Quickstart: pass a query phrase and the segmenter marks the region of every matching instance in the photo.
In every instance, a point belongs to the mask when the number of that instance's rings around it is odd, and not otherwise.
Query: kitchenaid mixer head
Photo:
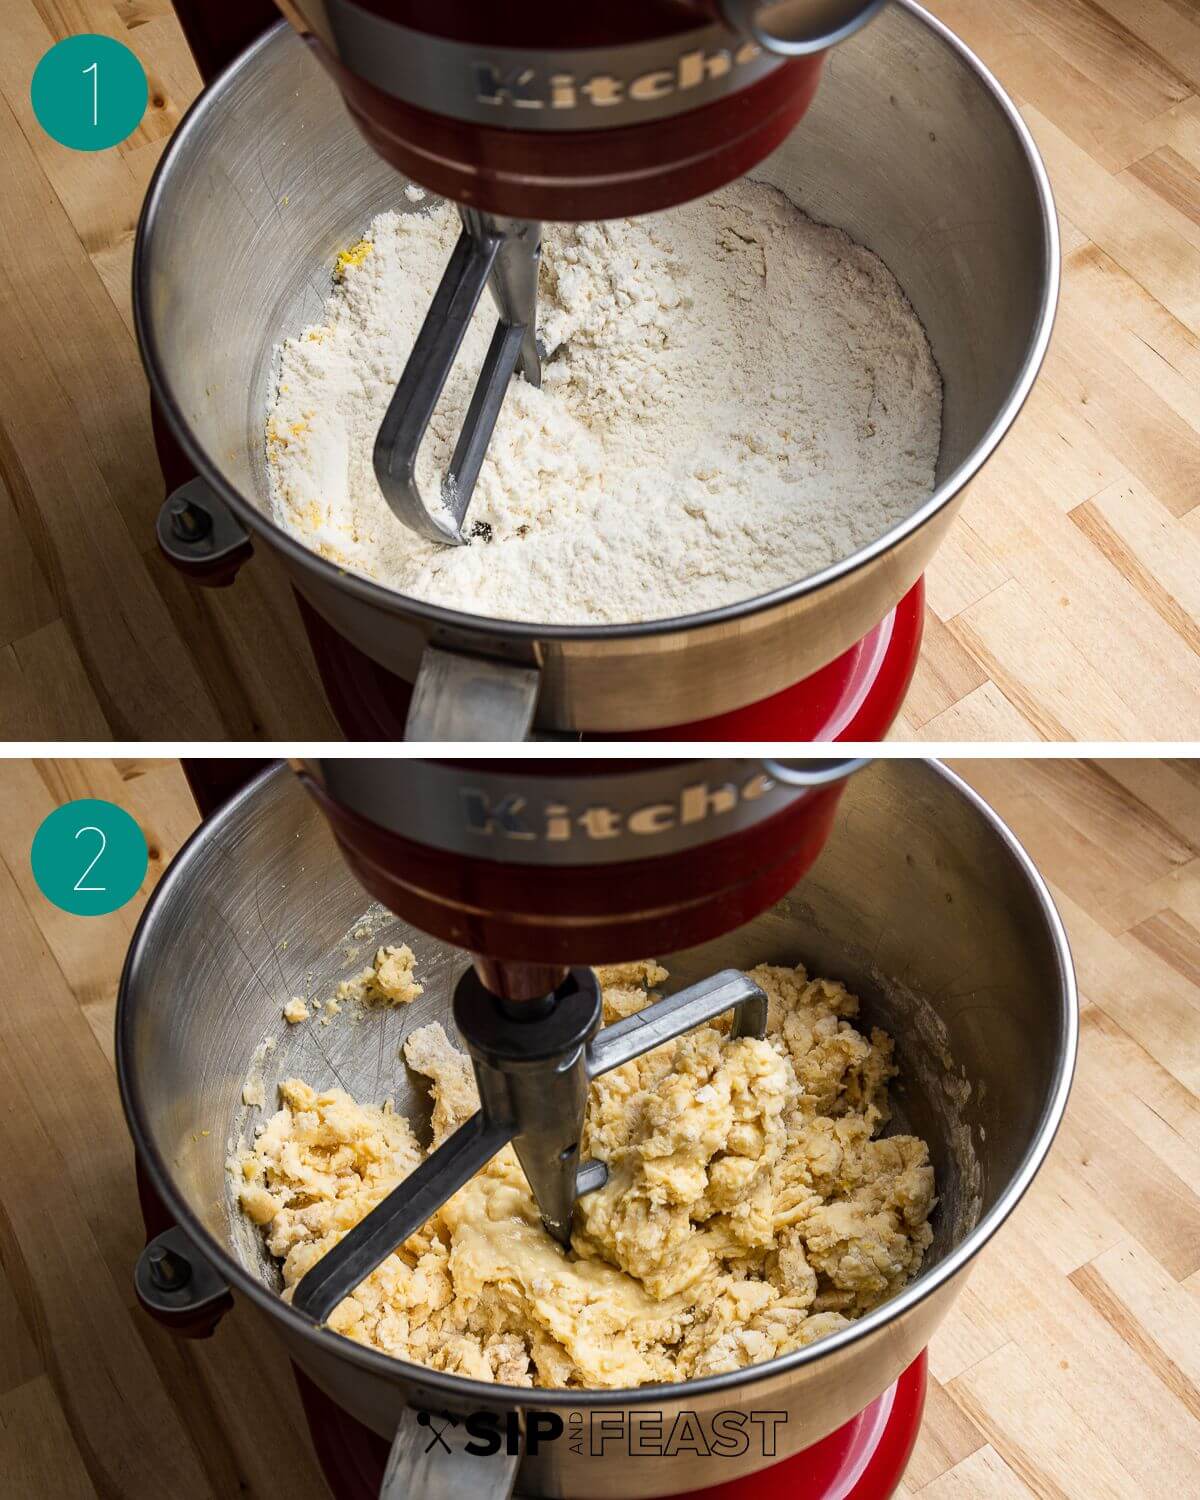
[[[555,968],[556,957],[596,962],[654,949],[641,939],[671,933],[667,947],[707,940],[758,914],[815,859],[852,761],[768,762],[498,763],[336,760],[300,763],[301,776],[328,816],[349,862],[369,889],[400,916],[479,955],[454,990],[453,1017],[473,1064],[481,1107],[305,1274],[295,1288],[292,1306],[322,1324],[340,1303],[506,1144],[513,1144],[548,1232],[567,1248],[576,1197],[605,1185],[604,1164],[578,1160],[590,1081],[731,1010],[734,1038],[765,1035],[767,997],[744,973],[728,969],[602,1029],[600,985],[590,967]]]
[[[857,30],[883,4],[881,0],[633,0],[574,7],[532,0],[516,12],[471,0],[447,0],[434,19],[421,1],[280,0],[281,7],[331,71],[364,135],[383,157],[415,181],[460,205],[463,230],[376,437],[373,460],[379,487],[397,519],[430,541],[461,545],[465,512],[513,371],[540,384],[535,303],[542,221],[599,219],[657,210],[709,193],[757,165],[783,138],[812,101],[824,50]],[[437,502],[423,498],[415,476],[417,453],[480,297],[489,285],[500,315]]]

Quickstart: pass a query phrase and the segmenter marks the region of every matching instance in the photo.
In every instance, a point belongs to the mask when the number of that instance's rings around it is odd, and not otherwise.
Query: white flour
[[[268,415],[268,453],[276,517],[313,550],[403,593],[476,614],[549,623],[634,621],[697,612],[795,582],[871,542],[930,496],[940,438],[941,384],[923,329],[887,267],[840,231],[814,225],[774,189],[742,180],[699,202],[643,219],[547,228],[540,281],[540,335],[548,351],[541,390],[512,381],[468,514],[468,524],[486,522],[491,538],[455,548],[427,544],[392,517],[371,470],[374,437],[459,230],[453,208],[376,217],[363,244],[347,254],[321,323],[280,346],[279,388]],[[418,472],[424,495],[435,501],[496,317],[485,295],[424,444]]]

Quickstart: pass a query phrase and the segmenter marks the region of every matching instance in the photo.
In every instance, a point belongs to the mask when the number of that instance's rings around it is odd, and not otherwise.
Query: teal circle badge
[[[148,98],[147,77],[140,61],[128,47],[110,37],[97,34],[82,34],[63,39],[43,55],[33,74],[30,90],[33,112],[44,131],[62,145],[81,151],[98,151],[117,145],[135,131],[145,112]]]
[[[148,845],[139,825],[126,811],[109,801],[82,798],[59,807],[43,820],[34,838],[31,850],[31,865],[35,881],[45,897],[59,908],[80,917],[109,914],[127,903],[139,890],[148,866]]]

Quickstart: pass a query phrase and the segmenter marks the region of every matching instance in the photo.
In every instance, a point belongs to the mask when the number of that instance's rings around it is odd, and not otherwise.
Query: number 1
[[[94,62],[89,67],[82,70],[85,75],[89,72],[93,74],[93,120],[92,122],[94,127],[98,125],[98,64]]]
[[[103,893],[106,889],[104,886],[94,887],[82,884],[106,850],[106,836],[102,830],[92,825],[88,825],[79,829],[74,836],[77,840],[83,833],[95,833],[99,836],[101,841],[100,848],[80,876],[73,888],[77,892]]]

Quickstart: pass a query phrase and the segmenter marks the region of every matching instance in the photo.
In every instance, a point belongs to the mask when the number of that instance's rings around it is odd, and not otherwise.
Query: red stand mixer
[[[454,995],[454,1020],[475,1064],[483,1106],[312,1269],[297,1286],[292,1305],[320,1325],[351,1290],[508,1140],[513,1141],[550,1233],[567,1245],[575,1196],[604,1184],[603,1164],[579,1162],[577,1145],[589,1079],[733,1007],[735,1034],[763,1034],[766,998],[745,975],[728,969],[599,1032],[600,992],[592,969],[570,965],[693,946],[751,920],[797,883],[821,852],[853,761],[446,762],[328,760],[295,766],[329,821],[349,866],[369,893],[426,932],[475,954]],[[775,1495],[817,1500],[884,1500],[899,1482],[916,1438],[924,1402],[925,1358],[922,1354],[897,1382],[850,1422],[801,1453],[748,1477],[704,1490],[719,1500],[756,1500]],[[337,1500],[381,1496],[396,1500],[418,1492],[422,1474],[455,1492],[507,1495],[517,1473],[518,1454],[509,1455],[502,1473],[458,1452],[427,1470],[429,1412],[390,1445],[296,1372],[318,1457]],[[151,1243],[138,1269],[139,1294],[148,1309],[184,1335],[207,1334],[230,1305],[223,1288],[201,1280],[209,1314],[192,1306],[198,1273],[142,1171],[138,1171]],[[212,811],[253,774],[257,764],[192,761],[184,766],[201,810]]]
[[[812,104],[828,46],[854,34],[881,9],[881,0],[660,0],[593,7],[536,6],[501,12],[463,0],[439,6],[333,0],[281,6],[337,85],[362,135],[389,165],[458,205],[464,230],[377,436],[374,473],[398,523],[451,546],[470,539],[469,495],[513,370],[539,381],[535,302],[541,219],[592,219],[662,209],[706,193],[757,166],[786,138]],[[200,582],[228,582],[251,550],[247,521],[292,562],[317,663],[339,722],[356,739],[500,740],[540,735],[731,740],[866,740],[883,737],[903,702],[919,650],[923,612],[921,569],[949,520],[954,492],[939,493],[887,556],[831,570],[819,621],[808,597],[820,579],[726,611],[632,627],[524,627],[420,605],[335,569],[285,535],[211,470],[224,459],[200,428],[206,419],[167,368],[174,357],[164,339],[195,340],[173,278],[180,259],[168,242],[197,169],[188,154],[199,150],[220,93],[227,114],[259,102],[251,69],[283,55],[284,33],[242,57],[243,81],[228,73],[201,101],[170,147],[148,196],[135,259],[135,317],[156,401],[155,434],[171,494],[158,523],[162,550]],[[1040,364],[1057,284],[1057,247],[1043,177],[1018,119],[988,78],[969,130],[1016,131],[1013,193],[1025,200],[1002,216],[1027,245],[1009,276],[1017,305],[1003,310],[1011,351],[982,327],[977,337],[995,345],[996,385],[972,365],[967,402],[998,403],[1006,426]],[[415,481],[415,456],[470,317],[487,288],[500,316],[440,497],[421,496]],[[236,10],[181,3],[174,7],[207,79],[277,14],[268,0]],[[1001,434],[982,406],[958,439],[965,452],[977,438],[980,463]],[[889,12],[861,36],[914,24]],[[953,68],[982,73],[955,42]],[[993,280],[992,253],[968,278]],[[404,616],[404,630],[379,621],[379,609]],[[947,308],[947,337],[954,339],[962,314]],[[280,130],[299,148],[304,122]],[[1013,253],[999,245],[995,266],[1011,266]],[[976,156],[978,143],[962,136],[962,155]],[[205,379],[208,400],[221,383]]]
[[[617,1481],[631,1497],[688,1493],[715,1485],[724,1500],[783,1495],[812,1500],[884,1500],[899,1482],[919,1425],[926,1373],[922,1352],[974,1254],[1007,1214],[1038,1167],[1064,1107],[1075,1047],[1076,1003],[1065,939],[1043,886],[1005,829],[940,767],[888,761],[860,773],[858,761],[333,761],[296,763],[309,797],[283,767],[268,768],[215,810],[174,863],[146,909],[125,965],[117,1013],[118,1078],[137,1151],[150,1242],[136,1273],[142,1305],[186,1334],[202,1334],[227,1309],[230,1290],[268,1320],[296,1363],[315,1445],[335,1496],[461,1493],[595,1496]],[[930,1265],[915,1282],[852,1327],[765,1365],[633,1392],[517,1390],[394,1360],[323,1328],[331,1309],[506,1141],[517,1150],[549,1233],[565,1243],[576,1198],[603,1184],[604,1163],[579,1160],[580,1121],[591,1078],[724,1011],[742,1035],[762,1031],[765,999],[743,968],[766,955],[799,953],[868,989],[874,964],[937,996],[949,987],[939,1065],[903,1107],[932,1149],[941,1199]],[[368,1100],[406,1090],[396,1042],[408,1027],[439,1018],[453,1028],[473,1060],[481,1106],[295,1284],[291,1306],[225,1212],[227,1158],[251,1050],[266,1023],[278,1078],[315,1075]],[[400,1014],[375,1018],[372,1032],[280,1028],[279,1005],[294,985],[326,984],[339,970],[338,931],[361,933],[363,886],[400,917],[387,932],[414,944],[427,991]],[[595,976],[583,965],[650,951],[667,955],[680,990],[600,1030]],[[729,1411],[766,1426],[732,1457],[713,1446],[660,1453],[658,1466],[627,1445],[648,1420],[671,1432],[694,1419],[710,1443]],[[225,766],[193,761],[186,768],[203,811],[230,796]],[[513,1440],[485,1452],[466,1446],[474,1413],[499,1413]],[[946,1115],[945,1068],[979,1081],[968,1117]],[[893,1034],[923,1030],[906,1005],[878,991],[881,1019]],[[975,992],[968,977],[984,954],[987,985]],[[563,1435],[584,1424],[591,1449]],[[960,1156],[969,1137],[988,1157]]]
[[[762,1033],[766,1000],[747,977],[728,970],[599,1033],[599,989],[591,970],[565,968],[571,958],[600,962],[633,952],[670,951],[693,945],[751,919],[799,881],[823,846],[851,762],[731,763],[453,763],[442,768],[405,764],[332,760],[303,771],[357,877],[373,896],[430,932],[477,955],[455,996],[455,1019],[476,1064],[487,1119],[491,1067],[505,1069],[498,1096],[517,1108],[535,1145],[513,1140],[551,1234],[568,1244],[572,1196],[603,1184],[604,1168],[576,1159],[586,1079],[572,1087],[572,1066],[592,1077],[735,1005],[734,1035]],[[915,1442],[925,1398],[924,1355],[854,1421],[775,1468],[703,1491],[718,1500],[764,1500],[775,1495],[814,1500],[881,1500],[897,1486]],[[451,1136],[401,1190],[343,1239],[297,1287],[295,1303],[325,1317],[381,1251],[386,1253],[478,1167],[508,1132],[489,1138],[481,1125],[482,1148],[469,1153]],[[411,1486],[398,1481],[396,1451],[384,1443],[302,1381],[301,1392],[320,1456],[340,1495],[404,1494]],[[527,1040],[562,1024],[566,1031],[541,1047]],[[352,1481],[342,1465],[348,1448],[356,1457]],[[539,1061],[522,1087],[527,1056]]]

